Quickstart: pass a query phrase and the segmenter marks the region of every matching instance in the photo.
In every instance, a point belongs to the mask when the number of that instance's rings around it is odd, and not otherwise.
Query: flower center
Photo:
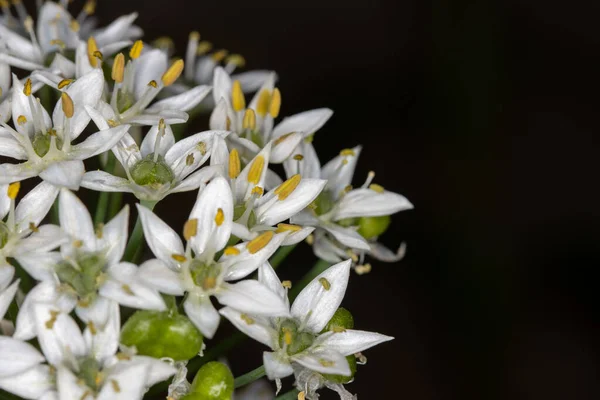
[[[243,205],[238,205],[234,207],[234,211],[233,220],[237,222],[245,213],[247,209],[245,205],[241,204]],[[256,225],[257,219],[254,210],[250,210],[248,217],[247,223],[244,224],[250,229]]]
[[[322,215],[332,210],[335,204],[335,200],[331,192],[323,190],[317,197],[312,204],[313,209],[316,215]]]
[[[87,357],[79,360],[79,372],[77,375],[79,379],[83,381],[87,387],[96,393],[102,385],[103,378],[102,374],[100,370],[101,368],[99,364],[95,358],[91,357]]]
[[[85,253],[77,255],[73,263],[63,261],[55,266],[55,270],[58,277],[61,282],[71,287],[76,293],[79,299],[79,306],[86,306],[92,303],[97,297],[97,290],[103,282],[103,270],[106,264],[104,258],[100,255],[96,253]]]
[[[193,260],[190,264],[190,273],[193,280],[195,284],[201,287],[206,291],[214,289],[217,285],[217,281],[219,276],[221,272],[221,268],[220,264],[215,263],[211,264],[207,264],[199,260]]]
[[[133,94],[128,92],[124,90],[119,90],[117,96],[117,108],[119,112],[119,113],[123,113],[133,106],[135,102],[135,98]]]
[[[291,356],[299,353],[310,347],[313,343],[316,337],[313,333],[301,331],[299,329],[299,325],[297,321],[292,319],[284,319],[279,326],[279,344],[281,348],[285,349],[286,353]]]
[[[10,231],[8,227],[4,222],[0,221],[0,249],[2,249],[7,243],[10,235]]]
[[[38,156],[43,157],[47,154],[50,149],[51,141],[51,134],[37,133],[34,137],[32,144],[33,148],[35,152]],[[56,144],[58,148],[62,148],[62,140],[56,135]]]
[[[163,156],[158,156],[156,161],[154,161],[154,153],[148,155],[142,160],[138,162],[132,167],[130,171],[132,179],[139,185],[144,186],[150,186],[157,187],[173,181],[174,175],[171,169],[165,162]]]

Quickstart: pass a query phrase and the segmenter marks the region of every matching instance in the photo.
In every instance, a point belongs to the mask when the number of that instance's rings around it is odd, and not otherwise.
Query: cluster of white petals
[[[195,388],[187,379],[186,360],[145,354],[145,348],[123,344],[124,327],[133,311],[184,319],[201,338],[214,338],[224,317],[246,335],[267,346],[262,362],[267,379],[275,380],[279,391],[282,379],[293,374],[299,398],[317,399],[319,388],[334,389],[344,400],[354,398],[335,377],[354,378],[347,358],[393,338],[377,333],[346,328],[326,329],[342,303],[352,270],[360,274],[370,271],[366,256],[390,263],[402,259],[405,244],[395,253],[377,241],[390,224],[390,215],[413,207],[406,198],[375,183],[372,171],[362,186],[354,188],[351,183],[362,146],[346,149],[322,167],[313,144],[316,134],[334,114],[329,108],[319,108],[280,118],[282,101],[275,72],[267,70],[235,71],[246,64],[242,56],[215,49],[192,31],[183,58],[173,60],[173,45],[164,38],[151,43],[142,41],[143,32],[135,23],[137,12],[120,17],[104,27],[97,27],[94,0],[88,0],[77,15],[68,10],[68,1],[39,1],[32,15],[21,1],[0,0],[0,267],[0,389],[25,399],[142,400],[150,387],[172,377],[168,399],[178,400]],[[281,281],[270,262],[302,243],[308,243],[319,260],[320,274],[288,300],[289,281]],[[167,196],[193,191],[197,198],[179,235],[154,207]],[[274,391],[263,380],[238,391],[235,398],[272,399]],[[209,130],[182,135],[182,128],[195,114],[209,113]],[[123,205],[120,193],[131,193],[136,206]],[[152,257],[141,263],[143,244],[147,245]],[[130,213],[138,221],[130,231]]]

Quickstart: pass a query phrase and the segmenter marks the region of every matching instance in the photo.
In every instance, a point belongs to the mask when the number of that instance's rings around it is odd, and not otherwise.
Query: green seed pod
[[[199,369],[191,385],[191,393],[183,398],[187,400],[231,400],[234,390],[234,378],[228,367],[222,363],[213,361],[206,364]]]
[[[121,343],[127,346],[136,346],[138,353],[157,358],[167,357],[177,360],[188,360],[196,356],[202,348],[203,336],[187,317],[167,311],[162,312],[143,310],[133,314],[123,326],[121,333]]]
[[[352,314],[346,309],[340,306],[336,311],[321,333],[324,333],[328,331],[332,331],[350,329],[354,329],[354,322]]]
[[[322,215],[328,212],[332,209],[335,204],[335,201],[330,191],[324,190],[317,197],[312,204],[314,205],[314,210],[317,215]]]
[[[130,171],[132,179],[139,185],[146,185],[155,186],[169,183],[174,179],[174,175],[169,166],[165,163],[160,155],[155,163],[154,158],[154,154],[150,154],[145,158],[138,162],[132,167]]]
[[[376,217],[361,217],[359,220],[359,226],[358,233],[362,235],[367,240],[373,239],[384,233],[388,228],[391,222],[390,216],[380,216]]]
[[[345,358],[347,359],[351,372],[350,376],[326,374],[323,375],[326,379],[332,382],[340,384],[344,384],[349,383],[353,379],[355,375],[357,370],[357,364],[355,355],[350,355]]]

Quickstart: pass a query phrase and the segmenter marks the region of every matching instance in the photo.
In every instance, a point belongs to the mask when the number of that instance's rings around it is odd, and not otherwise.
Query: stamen
[[[285,200],[297,187],[301,180],[301,175],[297,173],[277,187],[274,191],[280,201]]]
[[[271,99],[271,94],[269,90],[265,89],[264,89],[260,92],[259,97],[257,102],[256,111],[259,116],[264,117],[267,113],[270,107]]]
[[[190,219],[184,224],[183,235],[187,242],[188,241],[197,234],[198,220],[199,219]]]
[[[304,158],[305,157],[301,154],[297,154],[293,156],[293,159],[297,161],[302,161]]]
[[[224,250],[224,254],[227,255],[238,255],[240,254],[240,250],[237,248],[232,246],[229,246]]]
[[[277,118],[279,114],[281,106],[281,94],[278,88],[275,88],[272,95],[271,99],[269,112],[272,118]]]
[[[123,81],[124,77],[124,73],[125,61],[123,53],[119,53],[115,58],[113,64],[111,76],[114,81],[118,83],[124,82]]]
[[[246,314],[244,313],[243,312],[240,316],[240,317],[247,325],[251,325],[255,323],[255,320]]]
[[[70,96],[65,92],[63,92],[61,96],[62,107],[64,113],[67,118],[72,118],[74,114],[74,105],[72,100]]]
[[[186,261],[187,259],[184,255],[178,254],[172,254],[171,257],[176,261],[180,263],[182,263]]]
[[[216,286],[216,278],[211,276],[207,277],[206,277],[202,283],[202,288],[205,290],[214,289]]]
[[[130,50],[129,55],[131,59],[138,59],[141,54],[143,47],[143,43],[141,40],[137,40],[133,45],[131,49]]]
[[[249,242],[248,242],[246,247],[251,254],[255,254],[256,253],[267,245],[272,239],[274,235],[273,231],[267,231],[265,232]]]
[[[376,184],[371,184],[370,186],[369,184],[369,189],[370,189],[378,193],[383,193],[385,191],[383,187],[383,186]]]
[[[326,279],[326,278],[323,277],[319,278],[319,281],[325,290],[328,291],[330,290],[331,286],[330,282]]]
[[[219,63],[220,62],[228,55],[228,51],[224,49],[222,49],[212,54],[212,56],[211,56],[215,62]]]
[[[148,84],[148,86],[150,86],[154,88],[157,88],[158,86],[157,82],[155,80],[151,80]]]
[[[311,234],[307,236],[305,240],[306,241],[308,245],[313,245],[314,241],[314,236],[315,235]]]
[[[72,243],[73,247],[77,248],[81,248],[83,245],[83,241],[79,240],[74,240]]]
[[[134,293],[129,285],[125,284],[122,284],[121,287],[124,292],[128,295],[133,296],[134,294]]]
[[[66,47],[66,46],[65,42],[59,39],[54,39],[50,41],[50,44],[53,45],[60,47],[63,51]]]
[[[199,43],[196,50],[196,54],[200,56],[201,55],[203,55],[207,53],[211,50],[213,46],[212,43],[211,43],[207,41],[203,41]]]
[[[225,217],[222,208],[218,208],[215,218],[215,222],[217,226],[221,226],[223,224]]]
[[[182,72],[184,67],[184,62],[181,58],[173,63],[169,69],[164,73],[161,79],[164,86],[170,86],[178,79]]]
[[[121,391],[120,387],[118,383],[115,379],[111,379],[111,385],[113,389],[113,391],[117,393],[121,392]]]
[[[21,182],[12,182],[8,187],[7,194],[10,200],[15,200],[19,192],[21,184],[19,183]]]
[[[92,335],[96,335],[97,334],[97,330],[93,321],[89,321],[87,324],[88,327],[90,332]]]
[[[230,179],[234,179],[238,177],[240,173],[241,167],[241,165],[239,155],[237,149],[234,149],[230,152],[229,157],[229,170],[228,174]]]
[[[104,225],[103,223],[99,223],[96,228],[95,231],[96,236],[98,239],[102,239],[103,237],[103,233]]]
[[[32,82],[30,78],[28,78],[25,83],[23,92],[26,96],[30,96],[32,92]]]
[[[303,228],[302,227],[298,225],[282,223],[279,223],[277,226],[276,233],[289,232],[295,232],[299,231]]]
[[[286,345],[290,345],[292,343],[293,339],[292,333],[288,330],[287,329],[284,333],[284,340]]]
[[[375,176],[375,172],[373,171],[369,171],[367,178],[364,184],[363,184],[361,188],[365,188],[369,186],[373,180]]]
[[[254,110],[250,109],[246,109],[243,120],[243,123],[242,128],[244,129],[248,129],[252,131],[256,129],[256,116]]]
[[[97,50],[96,52],[95,50],[93,54],[94,56],[95,57],[101,61],[103,61],[103,56],[102,52],[101,52]]]
[[[207,153],[207,147],[205,142],[204,141],[200,141],[196,146],[196,147],[200,152],[203,156]]]
[[[285,280],[281,283],[283,287],[287,289],[291,289],[292,288],[292,284],[290,280]]]
[[[341,333],[346,331],[347,330],[343,327],[339,326],[334,326],[331,330],[336,333]]]
[[[243,56],[239,54],[232,54],[227,57],[225,62],[229,65],[230,64],[235,66],[236,67],[244,67],[246,62]]]
[[[259,186],[255,186],[252,190],[251,193],[257,195],[259,197],[263,195],[264,191],[264,189],[263,188]]]
[[[189,38],[186,51],[184,76],[186,80],[192,81],[194,77],[195,69],[196,51],[200,38],[200,34],[196,31],[194,31],[189,34]]]
[[[296,132],[289,132],[291,133],[287,133],[281,136],[274,141],[274,146],[276,146],[280,144],[286,140]]]
[[[27,123],[27,118],[23,115],[19,115],[17,118],[17,123],[21,126]]]
[[[232,104],[234,111],[238,112],[244,109],[245,107],[245,100],[244,95],[241,88],[241,84],[239,80],[235,80],[232,85]]]
[[[91,66],[95,68],[98,64],[95,54],[98,50],[97,44],[93,36],[88,37],[87,46],[88,59]]]
[[[193,153],[189,153],[186,157],[186,166],[191,166],[194,162],[195,160],[194,155]]]
[[[39,230],[37,226],[32,222],[29,223],[29,228],[31,231],[36,233],[40,231]]]
[[[355,272],[359,275],[367,274],[367,273],[371,272],[372,268],[371,264],[367,263],[367,264],[355,266]]]
[[[304,391],[300,391],[298,394],[298,395],[297,399],[300,400],[304,400],[306,399],[305,394],[305,392]]]
[[[60,314],[60,312],[54,310],[50,310],[50,319],[44,323],[47,329],[53,329],[53,327],[57,319]]]
[[[72,31],[78,33],[80,29],[80,25],[78,21],[74,19],[70,21],[70,28]]]
[[[62,79],[58,84],[58,89],[62,89],[67,86],[71,84],[73,81],[73,79]]]
[[[86,14],[91,15],[92,15],[95,13],[96,5],[96,1],[94,0],[88,0],[85,4],[83,10]]]
[[[254,160],[249,170],[247,179],[249,183],[258,184],[260,180],[263,170],[265,164],[265,160],[262,155],[258,155]]]
[[[355,156],[355,153],[353,149],[345,149],[340,152],[341,157],[342,156]]]

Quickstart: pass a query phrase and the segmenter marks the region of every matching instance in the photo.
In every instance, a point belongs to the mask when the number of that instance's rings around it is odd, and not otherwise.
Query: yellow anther
[[[24,115],[20,115],[17,117],[17,121],[18,125],[25,125],[23,124],[27,123],[27,119]]]
[[[353,262],[357,262],[358,261],[358,257],[352,250],[348,249],[346,252],[347,255],[351,258]]]
[[[248,129],[252,130],[252,131],[256,129],[256,116],[254,110],[250,109],[246,109],[243,120],[243,126],[242,124],[243,129]]]
[[[197,234],[198,221],[199,220],[195,218],[187,221],[184,225],[183,234],[184,238],[188,241]]]
[[[265,89],[263,89],[260,93],[258,99],[256,109],[257,114],[262,117],[266,115],[269,110],[271,101],[271,94],[269,90]]]
[[[232,54],[227,57],[225,62],[227,63],[225,64],[231,64],[236,66],[237,67],[244,67],[246,62],[243,56],[239,54]]]
[[[143,43],[141,40],[137,40],[133,45],[130,50],[129,55],[131,59],[135,59],[139,58],[143,49]]]
[[[271,97],[269,112],[272,118],[277,118],[279,114],[281,106],[281,94],[278,88],[275,88]]]
[[[32,222],[29,223],[29,228],[31,231],[36,233],[40,231],[39,230],[37,226]]]
[[[120,387],[118,383],[115,379],[111,379],[111,384],[113,391],[117,393],[121,392],[121,391]]]
[[[202,287],[204,290],[213,289],[216,287],[217,282],[215,277],[209,276],[210,277],[206,277],[202,283]]]
[[[343,159],[342,161],[342,165],[347,165],[348,164],[348,160],[347,159]]]
[[[189,35],[189,40],[192,41],[199,41],[200,39],[200,33],[196,31],[191,31]]]
[[[134,294],[134,293],[129,285],[125,284],[123,284],[122,283],[121,288],[127,295],[133,296]]]
[[[258,155],[254,160],[251,165],[249,170],[247,179],[249,183],[258,184],[260,180],[264,167],[265,163],[265,159],[262,155]]]
[[[293,156],[293,159],[297,161],[302,161],[304,158],[305,157],[301,154],[297,154]]]
[[[227,50],[223,49],[221,49],[212,54],[211,56],[216,63],[220,62],[227,56],[229,52]]]
[[[73,102],[71,98],[66,92],[62,92],[61,99],[62,106],[63,110],[64,113],[67,118],[72,118],[74,114],[74,106]]]
[[[118,124],[115,120],[111,119],[108,119],[107,121],[108,125],[112,127],[116,127]]]
[[[340,326],[334,326],[331,330],[336,333],[341,333],[346,331],[346,329],[344,327]]]
[[[341,157],[342,156],[355,156],[355,151],[352,149],[345,149],[340,152]]]
[[[318,279],[320,280],[319,281],[325,290],[329,291],[331,287],[331,285],[329,281],[326,278],[322,277]]]
[[[238,248],[231,246],[230,246],[226,248],[225,247],[224,254],[229,256],[232,255],[236,255],[240,254],[240,250]]]
[[[252,190],[251,193],[259,196],[259,197],[263,195],[264,191],[264,189],[263,188],[259,186],[255,186]]]
[[[87,324],[89,330],[92,335],[96,335],[97,334],[97,330],[93,321],[89,321]]]
[[[203,41],[198,44],[196,53],[198,54],[196,55],[203,55],[207,53],[211,50],[213,46],[212,43],[211,43],[207,41]]]
[[[163,117],[159,121],[158,128],[161,133],[162,136],[164,136],[164,130],[166,129],[166,125]]]
[[[25,83],[23,92],[26,96],[30,96],[32,92],[32,82],[30,78],[28,78]]]
[[[87,48],[88,60],[89,62],[92,67],[96,67],[98,64],[98,62],[95,56],[95,54],[98,50],[97,44],[93,36],[90,36],[87,41]]]
[[[50,41],[50,45],[54,45],[58,46],[63,49],[67,48],[65,42],[59,39],[54,39]]]
[[[371,184],[368,188],[378,193],[383,193],[384,191],[384,190],[383,186],[376,184]]]
[[[367,274],[367,273],[371,272],[372,267],[371,264],[367,263],[368,264],[360,265],[355,267],[355,272],[359,275]]]
[[[80,25],[78,21],[74,19],[72,20],[71,20],[69,25],[71,30],[74,32],[79,32],[80,28]]]
[[[284,333],[284,340],[286,345],[290,345],[292,343],[293,339],[292,333],[288,330],[287,329]]]
[[[176,261],[180,263],[182,263],[186,261],[187,259],[184,255],[178,254],[172,254],[171,257]]]
[[[235,80],[232,85],[232,94],[231,92],[232,100],[232,104],[234,111],[239,112],[245,108],[245,100],[244,95],[242,91],[241,84],[239,80]]]
[[[127,361],[131,359],[131,357],[127,354],[122,352],[118,352],[116,355],[116,358],[119,360],[123,361]]]
[[[19,192],[21,184],[19,183],[21,182],[12,182],[8,187],[7,194],[9,198],[13,200],[16,199],[17,196]]]
[[[102,239],[103,238],[103,234],[104,224],[99,222],[95,229],[95,234],[98,239]]]
[[[102,51],[101,53],[98,49],[97,51],[94,51],[93,56],[100,60],[101,61],[103,60],[103,56]]]
[[[310,134],[304,138],[304,142],[308,144],[312,143],[314,139],[314,134]]]
[[[274,235],[274,231],[266,231],[254,239],[247,243],[247,247],[248,251],[252,254],[256,253],[265,247],[272,239]]]
[[[238,177],[240,173],[241,167],[241,165],[239,155],[237,149],[234,149],[230,152],[229,157],[229,170],[228,174],[230,179],[234,179]]]
[[[227,115],[226,120],[226,130],[231,130],[231,120]]]
[[[314,241],[314,236],[315,235],[311,234],[307,236],[305,240],[306,241],[308,245],[313,245]]]
[[[62,89],[67,86],[71,84],[73,81],[73,79],[62,79],[58,84],[58,89]]]
[[[299,231],[303,228],[302,227],[298,225],[282,223],[279,223],[277,226],[276,233],[289,232],[295,232]]]
[[[85,4],[83,10],[86,14],[91,15],[95,13],[96,5],[96,1],[94,0],[88,0]]]
[[[158,86],[157,82],[155,80],[151,80],[148,84],[148,86],[150,86],[154,88],[157,88]]]
[[[353,188],[353,186],[349,184],[350,185],[345,186],[343,190],[344,193],[346,193],[350,192]]]
[[[246,314],[242,313],[240,316],[240,317],[247,325],[251,325],[255,323],[255,320]]]
[[[73,247],[77,248],[81,248],[83,245],[83,241],[79,240],[74,240],[72,243]]]
[[[154,40],[153,45],[154,43],[154,47],[166,49],[170,49],[175,47],[173,40],[170,37],[166,36],[162,36]]]
[[[123,54],[119,53],[115,58],[113,63],[111,76],[114,81],[118,83],[119,83],[123,82],[124,76],[125,59]]]
[[[286,140],[296,132],[289,132],[291,133],[287,133],[281,136],[274,141],[274,146],[276,146],[280,144]]]
[[[184,60],[180,59],[175,61],[163,75],[161,78],[164,86],[169,86],[173,84],[177,80],[181,74],[184,68]]]
[[[320,360],[319,358],[319,363],[324,367],[331,367],[335,365],[335,362],[333,361],[321,358]]]
[[[194,162],[195,160],[194,155],[193,153],[189,153],[186,157],[186,166],[191,166]]]
[[[54,310],[50,310],[50,319],[44,323],[47,329],[53,329],[53,327],[57,319],[60,314],[60,312]]]
[[[10,5],[8,1],[9,0],[0,0],[0,7],[4,9],[10,7]]]
[[[306,392],[302,391],[298,393],[297,399],[300,400],[304,400],[306,399],[305,394],[305,393]]]
[[[287,280],[286,280],[281,283],[284,288],[290,289],[292,288],[292,284],[291,281]]]
[[[205,142],[201,141],[196,145],[196,146],[198,150],[199,150],[202,155],[205,155],[207,152],[207,147]]]
[[[284,200],[296,189],[299,184],[301,180],[301,174],[296,174],[284,182],[275,189],[274,192],[278,197],[279,200]]]
[[[214,219],[217,226],[221,226],[223,223],[225,219],[225,216],[222,208],[218,208],[217,212]]]

